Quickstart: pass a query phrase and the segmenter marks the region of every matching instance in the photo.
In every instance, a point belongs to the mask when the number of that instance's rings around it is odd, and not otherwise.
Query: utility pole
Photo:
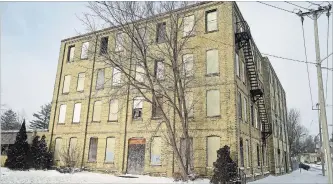
[[[317,10],[311,10],[308,12],[303,13],[301,10],[298,14],[303,20],[303,16],[307,16],[312,15],[314,22],[314,29],[315,43],[316,57],[317,65],[316,63],[317,71],[318,86],[319,94],[318,92],[319,97],[320,113],[320,122],[322,126],[323,130],[323,142],[325,153],[327,166],[328,178],[328,182],[329,184],[333,184],[332,181],[332,166],[331,153],[329,143],[328,126],[327,121],[326,110],[326,106],[324,92],[323,87],[322,70],[321,68],[320,51],[318,33],[318,23],[317,21],[318,17],[321,13],[328,12],[331,10],[331,5],[327,6],[319,6]]]
[[[322,129],[321,127],[320,114],[319,107],[319,103],[316,104],[316,105],[318,112],[318,117],[319,123],[318,121],[319,126],[319,130],[320,142],[320,151],[322,170],[322,175],[325,176],[325,160],[323,152],[322,134],[321,129]]]

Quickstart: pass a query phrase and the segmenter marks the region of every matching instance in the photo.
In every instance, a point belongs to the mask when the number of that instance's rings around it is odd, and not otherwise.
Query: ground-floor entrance
[[[127,173],[132,174],[139,174],[143,173],[144,169],[145,151],[145,146],[146,140],[143,138],[131,138],[130,140],[129,138],[128,151],[127,172]]]

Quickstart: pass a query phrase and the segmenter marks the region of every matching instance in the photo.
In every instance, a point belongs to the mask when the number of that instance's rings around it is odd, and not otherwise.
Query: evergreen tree
[[[36,169],[40,169],[42,164],[42,154],[44,154],[40,152],[40,143],[39,138],[40,138],[39,136],[35,136],[32,143],[31,148],[31,167],[32,167]]]
[[[212,177],[210,182],[214,184],[224,184],[237,181],[238,177],[237,170],[237,164],[231,159],[230,154],[230,148],[226,145],[222,148],[220,148],[217,152],[217,161],[213,163],[214,167],[214,173]]]
[[[44,134],[39,142],[39,150],[41,158],[41,168],[43,169],[47,169],[51,168],[51,167],[53,164],[53,155],[52,153],[48,151],[47,144],[45,139],[45,135]]]
[[[5,162],[5,166],[11,169],[24,170],[29,169],[29,164],[30,164],[29,160],[30,156],[30,149],[29,145],[27,141],[27,137],[25,124],[25,120],[24,120],[20,129],[16,137],[15,143],[9,147],[8,153],[7,155],[7,159]]]
[[[47,129],[50,120],[51,106],[52,108],[51,103],[48,103],[48,104],[41,106],[41,110],[38,112],[33,114],[33,115],[35,119],[30,122],[30,128],[33,129]]]
[[[4,130],[19,130],[21,126],[18,120],[18,117],[16,113],[11,109],[8,110],[3,113],[5,114],[2,114],[0,119],[1,123],[1,129]]]

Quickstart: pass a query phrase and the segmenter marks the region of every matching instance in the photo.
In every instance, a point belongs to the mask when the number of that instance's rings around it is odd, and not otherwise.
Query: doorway
[[[142,174],[144,170],[145,151],[145,141],[147,141],[143,138],[131,138],[130,140],[129,138],[128,153],[127,172],[127,173],[132,174]]]

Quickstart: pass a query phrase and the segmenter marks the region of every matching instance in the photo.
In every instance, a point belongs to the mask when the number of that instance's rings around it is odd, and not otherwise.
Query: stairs
[[[257,71],[256,62],[255,64],[251,45],[251,36],[249,28],[246,22],[237,22],[236,25],[238,27],[242,27],[242,29],[237,29],[235,36],[236,45],[237,45],[239,50],[242,49],[243,51],[246,67],[246,69],[248,77],[250,84],[250,90],[251,96],[254,102],[257,102],[258,106],[258,111],[261,124],[262,128],[262,131],[261,129],[263,143],[266,144],[266,141],[268,137],[272,134],[272,129],[271,124],[268,119],[267,111],[265,105],[264,91],[263,86],[259,79],[259,77]]]

